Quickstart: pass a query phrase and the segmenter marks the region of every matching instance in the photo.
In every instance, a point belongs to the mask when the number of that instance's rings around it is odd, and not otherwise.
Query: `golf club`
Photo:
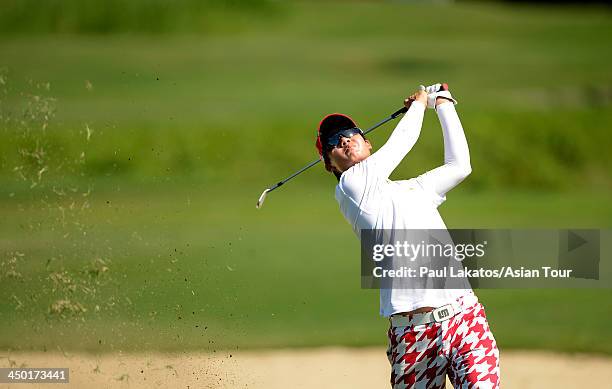
[[[256,208],[259,209],[263,206],[267,194],[276,189],[303,172],[315,165],[321,161],[321,159],[317,159],[302,168],[288,177],[280,181],[274,185],[264,190],[257,201]],[[404,107],[396,111],[392,114],[368,129],[364,131],[364,135],[365,135],[384,124],[391,120],[395,119],[400,115],[407,112],[408,108]],[[448,84],[444,83],[439,85],[439,89],[437,91],[448,91]],[[419,87],[420,90],[426,90],[425,86],[421,85]]]
[[[266,197],[268,193],[276,189],[295,177],[318,163],[322,160],[318,159],[313,161],[296,172],[272,186],[264,190],[257,201],[256,208],[259,209],[262,207]],[[391,120],[396,118],[407,111],[407,107],[403,107],[392,114],[368,129],[364,131],[364,135],[367,134],[375,129]]]

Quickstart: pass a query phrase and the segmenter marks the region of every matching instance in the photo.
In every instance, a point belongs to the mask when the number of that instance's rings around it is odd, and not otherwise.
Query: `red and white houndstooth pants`
[[[447,321],[401,327],[391,327],[388,332],[389,344],[387,355],[392,366],[391,384],[394,389],[404,388],[425,389],[445,388],[447,374],[455,389],[480,389],[499,388],[499,351],[486,319],[484,307],[471,295],[470,298],[459,298],[457,302],[463,310]]]

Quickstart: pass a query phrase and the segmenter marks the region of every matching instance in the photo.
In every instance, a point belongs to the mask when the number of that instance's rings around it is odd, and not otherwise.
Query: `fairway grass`
[[[179,186],[158,186],[101,190],[92,194],[90,208],[63,221],[51,210],[59,204],[50,204],[49,211],[42,211],[34,204],[7,202],[0,204],[4,217],[0,223],[3,253],[21,253],[14,267],[21,277],[3,277],[0,293],[0,348],[31,350],[56,349],[97,351],[155,349],[160,350],[322,346],[327,345],[359,346],[383,344],[386,321],[378,316],[378,292],[360,289],[359,244],[338,212],[329,187],[303,187],[298,183],[274,194],[261,212],[254,209],[258,189],[233,186],[209,188],[183,183]],[[612,353],[612,345],[605,319],[584,321],[576,312],[598,312],[599,317],[612,317],[611,290],[483,290],[478,292],[501,347]],[[606,198],[589,195],[567,195],[534,193],[484,194],[458,193],[440,208],[450,227],[609,227],[612,209]],[[53,312],[51,305],[61,299],[81,304],[86,312]],[[102,259],[108,269],[102,271],[97,259]],[[64,274],[59,282],[50,275]]]

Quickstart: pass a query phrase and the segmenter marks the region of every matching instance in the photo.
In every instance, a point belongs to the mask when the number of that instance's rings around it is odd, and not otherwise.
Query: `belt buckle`
[[[454,310],[452,304],[448,304],[441,307],[437,308],[432,311],[434,320],[437,322],[442,322],[447,320],[454,316]]]

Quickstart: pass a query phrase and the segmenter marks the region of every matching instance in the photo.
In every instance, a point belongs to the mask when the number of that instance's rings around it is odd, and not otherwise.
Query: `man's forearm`
[[[446,102],[437,106],[437,113],[442,127],[444,140],[444,160],[445,164],[451,164],[467,171],[471,170],[469,150],[463,128],[457,113],[453,104],[449,102]]]
[[[445,196],[448,191],[457,185],[467,177],[471,172],[469,150],[462,126],[452,102],[446,102],[437,106],[437,111],[443,131],[445,154],[445,163],[442,165],[425,173],[418,177],[418,181],[423,185],[433,190],[441,196]]]

